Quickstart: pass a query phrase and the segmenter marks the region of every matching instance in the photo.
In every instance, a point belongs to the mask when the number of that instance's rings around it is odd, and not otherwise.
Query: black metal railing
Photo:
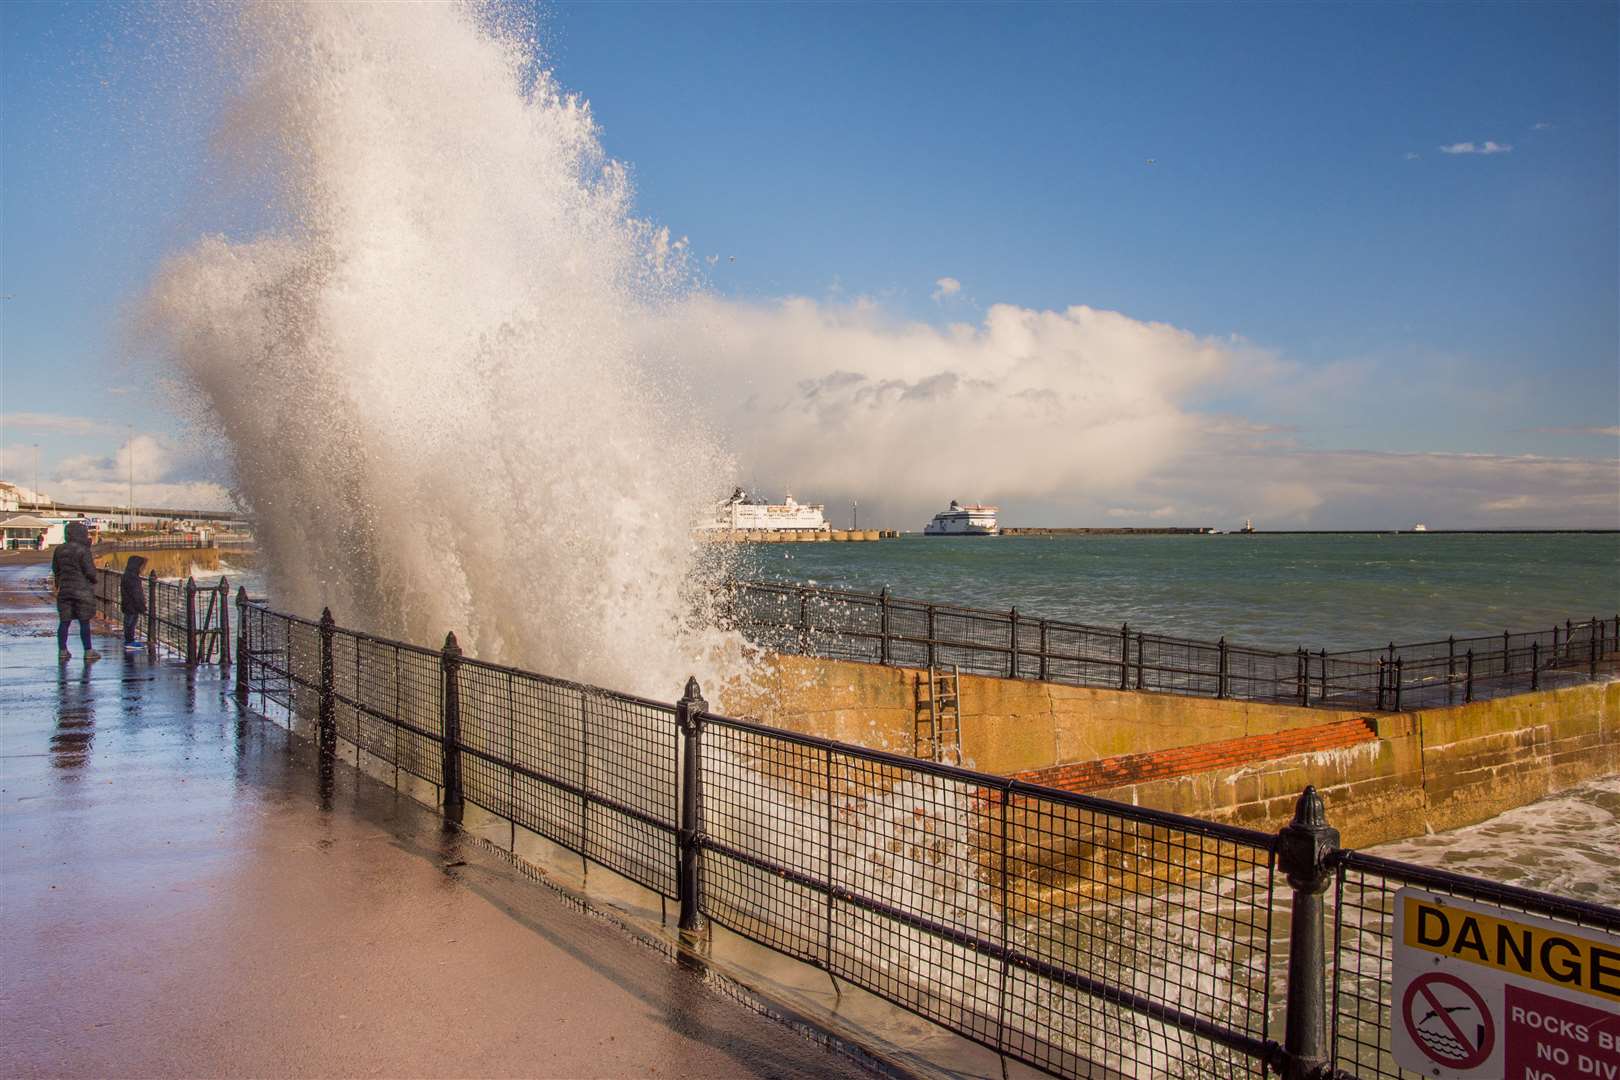
[[[163,647],[184,658],[191,665],[214,663],[228,668],[232,661],[230,613],[232,602],[228,581],[223,577],[213,584],[199,586],[193,576],[180,581],[161,580],[154,571],[141,581],[147,607],[136,627],[151,653]],[[114,623],[121,625],[123,615],[121,571],[100,567],[97,572],[96,595],[98,612]]]
[[[954,666],[965,673],[1110,688],[1352,709],[1399,710],[1457,703],[1591,680],[1609,673],[1620,656],[1620,617],[1570,622],[1555,629],[1347,651],[1271,650],[1219,640],[1213,642],[1153,633],[1132,626],[1102,627],[1005,611],[972,608],[901,597],[798,584],[736,581],[725,586],[724,622],[761,646],[779,652],[907,667]]]
[[[1294,822],[1276,835],[1113,802],[778,729],[713,713],[693,680],[677,702],[659,702],[467,658],[451,635],[437,651],[271,610],[238,591],[236,694],[315,736],[324,766],[352,751],[356,765],[424,781],[452,819],[470,803],[511,823],[514,850],[519,826],[680,904],[678,926],[689,937],[709,922],[819,969],[1010,1058],[1060,1076],[1329,1076],[1330,1058],[1352,1071],[1363,1066],[1345,1047],[1387,1046],[1388,1012],[1367,1014],[1355,996],[1372,984],[1348,981],[1367,964],[1388,964],[1388,930],[1346,933],[1373,901],[1351,902],[1348,873],[1434,881],[1433,871],[1341,852],[1314,790],[1302,795]],[[1512,889],[1520,907],[1562,917],[1566,901]],[[1500,886],[1445,874],[1453,888],[1488,897]]]

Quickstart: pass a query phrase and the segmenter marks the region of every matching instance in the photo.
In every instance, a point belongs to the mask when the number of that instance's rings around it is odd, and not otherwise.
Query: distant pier
[[[1004,536],[1044,536],[1049,537],[1091,535],[1201,535],[1214,533],[1213,526],[1197,527],[1001,527],[1000,534]]]

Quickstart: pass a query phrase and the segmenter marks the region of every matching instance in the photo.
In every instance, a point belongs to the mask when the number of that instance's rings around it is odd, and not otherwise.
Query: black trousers
[[[123,616],[124,626],[124,642],[127,644],[136,641],[136,627],[141,613],[126,611]]]

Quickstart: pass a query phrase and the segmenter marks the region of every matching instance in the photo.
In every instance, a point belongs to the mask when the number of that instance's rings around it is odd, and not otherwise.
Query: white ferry
[[[999,529],[996,517],[998,507],[973,504],[964,505],[953,499],[948,510],[936,514],[924,530],[924,535],[935,536],[998,536]]]
[[[824,516],[824,504],[798,504],[789,493],[782,504],[772,504],[748,497],[739,486],[729,498],[719,506],[715,521],[706,528],[721,530],[803,531],[807,532],[828,531],[830,527]]]

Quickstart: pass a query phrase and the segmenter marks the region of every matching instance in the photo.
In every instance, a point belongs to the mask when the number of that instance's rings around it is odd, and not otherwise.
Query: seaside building
[[[30,515],[17,515],[0,520],[0,548],[6,551],[23,550],[34,550],[46,545],[42,544],[42,540],[53,528],[53,523]],[[57,532],[62,531],[58,525]]]

